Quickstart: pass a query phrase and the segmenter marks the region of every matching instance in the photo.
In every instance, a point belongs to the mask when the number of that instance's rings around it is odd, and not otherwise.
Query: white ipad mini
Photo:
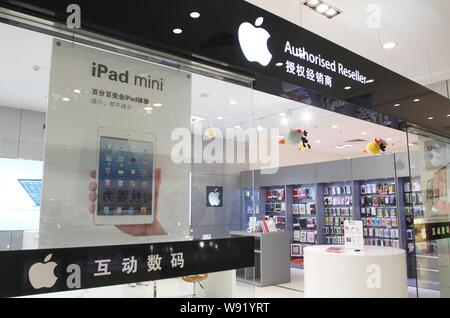
[[[97,173],[97,207],[94,216],[94,225],[126,225],[149,224],[153,223],[154,217],[154,156],[156,145],[156,135],[146,133],[127,131],[109,128],[99,128],[98,132]]]

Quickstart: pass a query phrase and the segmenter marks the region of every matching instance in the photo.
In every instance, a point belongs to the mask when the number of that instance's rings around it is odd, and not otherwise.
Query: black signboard
[[[415,242],[417,243],[429,241],[433,241],[442,239],[446,239],[450,238],[450,222],[437,222],[435,223],[414,224],[415,236]]]
[[[254,77],[256,89],[297,100],[307,99],[305,95],[321,95],[355,104],[379,113],[406,120],[441,133],[450,134],[446,117],[440,115],[443,109],[450,109],[450,100],[408,79],[307,30],[242,0],[130,0],[125,3],[105,0],[76,0],[81,9],[81,29],[97,33],[120,40],[225,68]],[[69,0],[0,0],[0,6],[19,11],[65,25],[70,14],[66,8],[75,1]],[[383,119],[375,122],[394,127],[394,119]],[[194,11],[200,12],[200,18],[192,19],[189,14]],[[362,114],[361,119],[373,117],[377,114]],[[426,119],[436,114],[434,122]],[[310,104],[322,107],[323,102]],[[402,107],[392,107],[399,102]],[[183,31],[174,33],[175,28]],[[420,103],[414,102],[418,98]]]
[[[156,280],[237,269],[254,267],[254,241],[252,237],[225,239],[132,245],[55,249],[48,249],[0,252],[0,297],[10,297],[64,291]]]

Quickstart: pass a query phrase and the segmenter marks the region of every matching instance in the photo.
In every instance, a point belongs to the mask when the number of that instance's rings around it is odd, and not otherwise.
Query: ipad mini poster
[[[173,163],[171,153],[174,143],[171,139],[172,132],[177,128],[191,129],[191,75],[185,72],[134,58],[60,40],[53,40],[51,71],[46,128],[44,171],[39,248],[110,245],[184,240],[189,237],[189,213],[190,165]]]

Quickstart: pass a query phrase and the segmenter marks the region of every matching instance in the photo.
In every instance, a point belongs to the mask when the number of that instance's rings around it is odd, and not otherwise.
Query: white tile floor
[[[238,282],[236,286],[236,297],[241,298],[304,298],[303,287],[304,276],[303,270],[295,269],[291,269],[291,282],[277,286],[259,287]],[[66,298],[153,298],[154,286],[152,281],[147,284],[134,287],[127,285],[114,286],[94,289],[41,295],[31,297]],[[169,279],[157,281],[157,297],[162,298],[187,298],[192,297],[193,289],[192,284],[187,283],[179,279]],[[419,298],[440,298],[439,292],[425,289],[419,289]],[[416,298],[417,293],[415,288],[409,287],[409,298]],[[205,296],[201,288],[197,286],[197,297],[201,298]]]

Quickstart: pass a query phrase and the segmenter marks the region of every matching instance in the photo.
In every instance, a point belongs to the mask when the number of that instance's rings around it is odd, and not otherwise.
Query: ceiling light
[[[390,138],[387,138],[387,141],[392,141],[394,139]]]
[[[257,129],[259,132],[263,131],[264,128],[262,126],[258,126]]]
[[[225,119],[221,116],[217,117],[218,120],[222,120]]]
[[[336,149],[343,149],[343,147],[339,145],[333,147]]]
[[[384,44],[383,47],[385,49],[392,49],[396,47],[397,45],[397,43],[395,42],[388,42]]]
[[[347,149],[352,148],[353,148],[353,145],[343,145],[342,147]]]
[[[375,80],[374,79],[370,79],[365,82],[368,84],[375,82]]]
[[[320,4],[315,8],[317,12],[322,13],[324,13],[329,9],[331,8],[326,4],[322,3]]]
[[[434,117],[430,116],[429,118],[428,116],[428,120],[434,120]]]
[[[277,68],[278,67],[281,67],[285,64],[281,62],[277,62],[279,63],[276,63]]]
[[[342,11],[328,4],[321,0],[306,0],[308,1],[304,1],[304,4],[311,9],[325,16],[330,19],[339,15]]]
[[[161,107],[164,106],[160,103],[154,103],[153,106],[156,107]]]
[[[64,97],[63,96],[62,101],[67,102],[71,101],[70,100],[68,97]]]
[[[183,32],[182,29],[178,28],[174,28],[176,29],[173,29],[173,33],[179,35],[177,34],[181,34]]]
[[[239,103],[237,101],[233,100],[231,100],[230,103],[232,105],[236,105]]]
[[[334,125],[330,127],[334,129],[336,129],[340,127],[338,125]]]
[[[200,17],[200,13],[195,11],[193,12],[191,12],[190,15],[191,18],[196,19]]]
[[[310,7],[315,7],[321,2],[318,0],[310,0],[306,2],[306,5]]]
[[[285,117],[284,119],[283,117],[281,121],[282,125],[286,126],[289,125],[289,119]]]
[[[332,17],[333,17],[338,14],[337,10],[333,9],[335,8],[331,8],[329,9],[325,12],[325,14],[326,16],[331,18]]]
[[[233,127],[236,129],[242,128],[240,127],[242,126],[237,125]]]
[[[412,101],[416,102],[420,102],[422,100],[418,99],[415,99]]]
[[[81,90],[79,89],[74,89],[74,93],[79,94],[81,93]]]
[[[317,140],[314,142],[318,143],[321,143],[321,140]]]
[[[414,144],[410,143],[409,142],[408,146],[411,147],[416,146]]]
[[[350,90],[351,88],[352,87],[348,86],[343,89],[347,90]]]
[[[398,107],[402,104],[397,103],[392,106],[397,107]]]
[[[151,114],[153,112],[151,110],[147,110],[146,112],[147,114]]]
[[[447,114],[446,117],[450,117],[450,114]]]
[[[363,135],[369,135],[367,134],[369,133],[365,132],[360,133]]]
[[[153,108],[149,106],[145,107],[144,106],[144,110],[149,111],[151,111]]]
[[[312,117],[311,113],[307,112],[305,112],[304,114],[303,112],[302,119],[302,120],[306,122],[311,120],[312,118]]]

